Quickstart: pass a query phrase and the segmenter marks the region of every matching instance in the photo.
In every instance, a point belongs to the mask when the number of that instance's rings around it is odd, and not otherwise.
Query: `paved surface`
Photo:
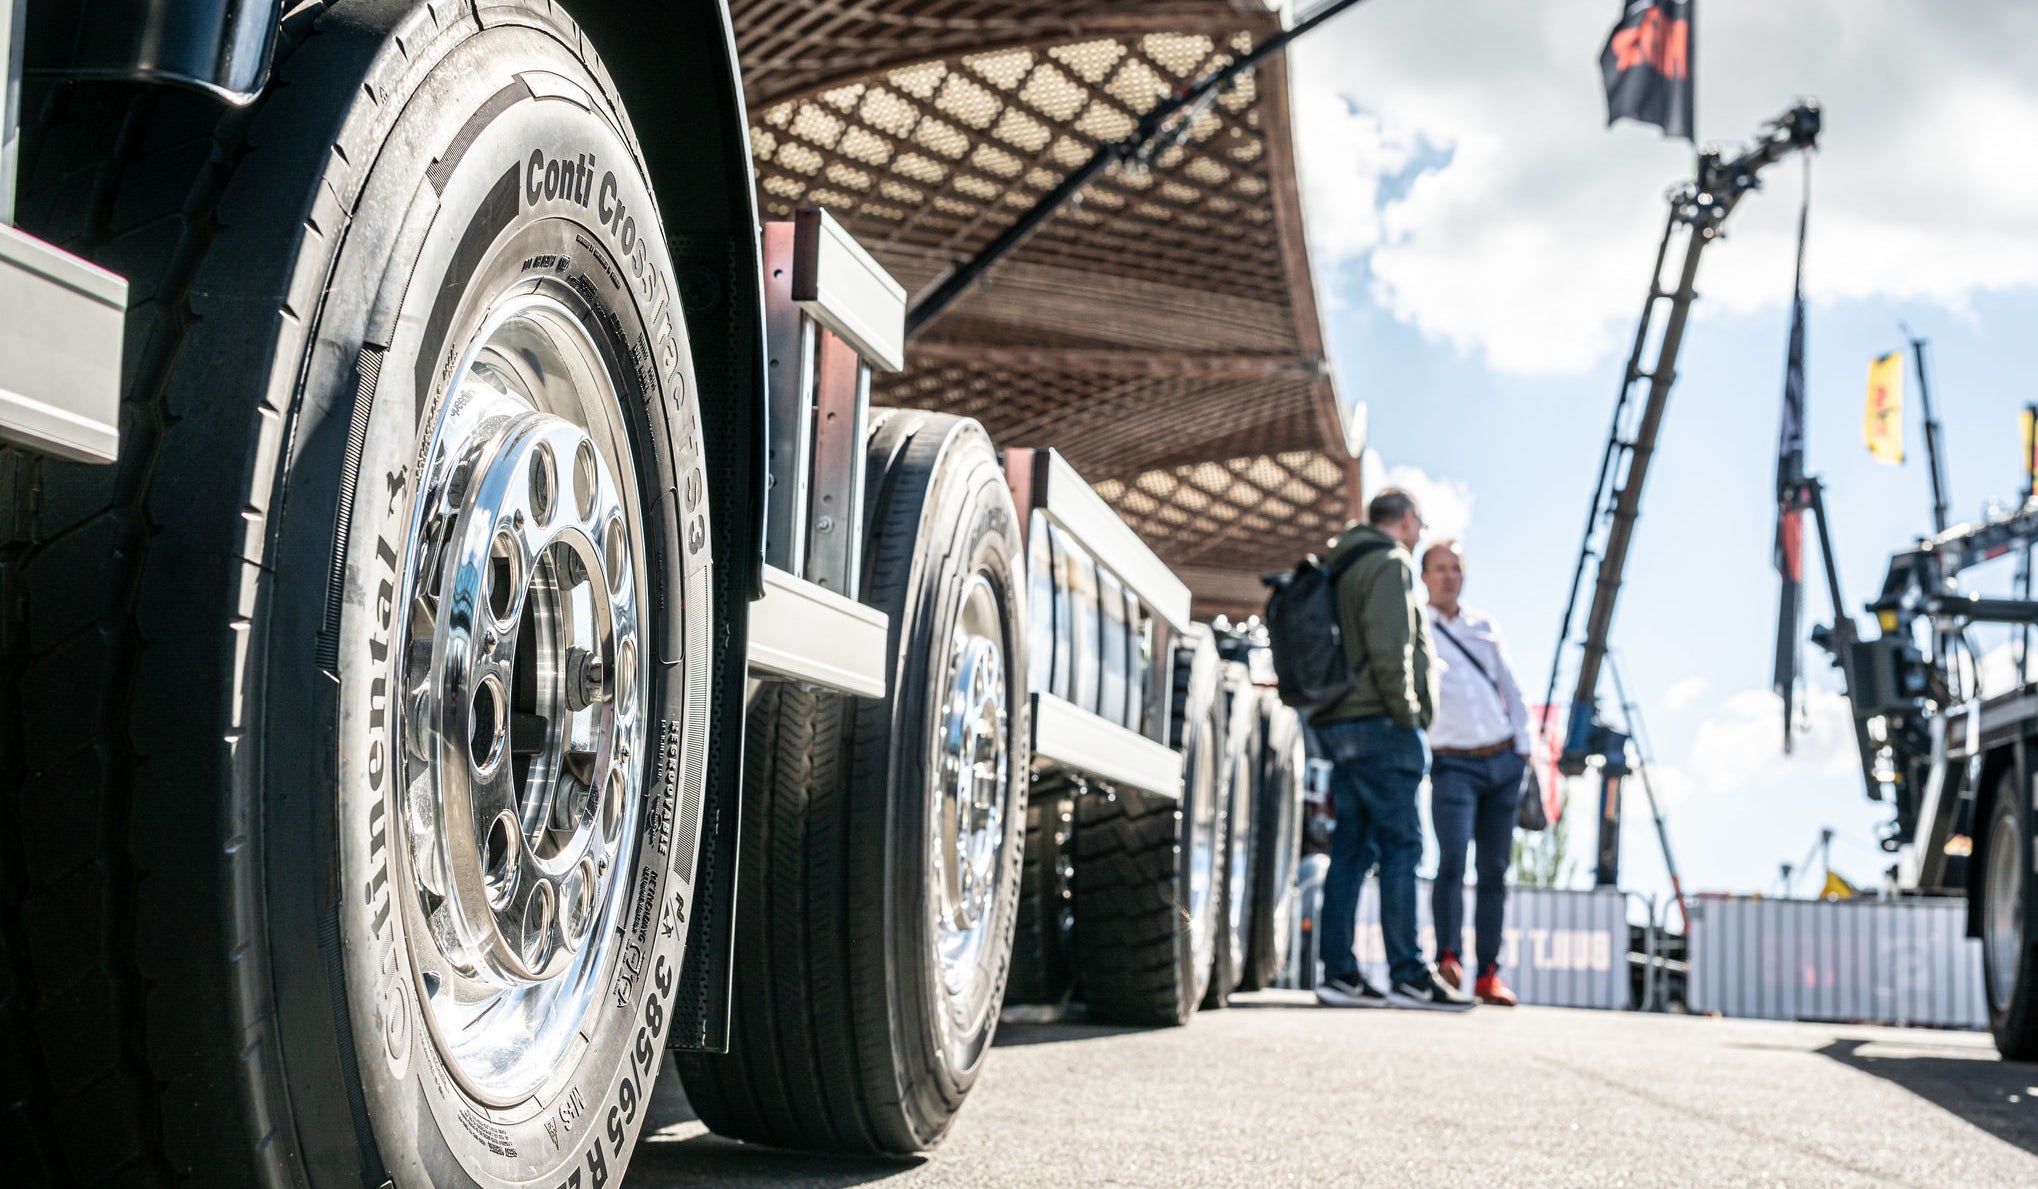
[[[1008,1025],[949,1141],[930,1157],[910,1162],[846,1161],[749,1148],[705,1134],[669,1075],[629,1180],[631,1189],[700,1184],[813,1186],[1332,1185],[2038,1185],[2038,1066],[1998,1062],[1986,1034],[1777,1023],[1548,1009],[1481,1009],[1465,1015],[1317,1009],[1300,993],[1245,995],[1231,1011],[1200,1014],[1188,1028],[1140,1032],[1079,1025]]]

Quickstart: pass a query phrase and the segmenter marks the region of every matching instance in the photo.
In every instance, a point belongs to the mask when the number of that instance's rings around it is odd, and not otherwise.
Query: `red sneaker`
[[[1454,990],[1463,992],[1465,980],[1463,968],[1457,955],[1452,950],[1444,950],[1436,963],[1438,975]]]
[[[1497,973],[1497,968],[1489,967],[1476,979],[1475,996],[1480,1003],[1499,1006],[1511,1007],[1517,1005],[1517,997]]]

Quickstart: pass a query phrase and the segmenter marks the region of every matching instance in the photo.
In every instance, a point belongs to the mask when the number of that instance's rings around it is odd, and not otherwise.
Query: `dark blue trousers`
[[[1422,847],[1417,791],[1429,765],[1429,750],[1422,729],[1397,725],[1385,715],[1321,724],[1315,730],[1332,763],[1332,790],[1336,815],[1320,925],[1320,950],[1326,979],[1358,973],[1354,942],[1357,906],[1366,871],[1377,854],[1380,871],[1380,922],[1392,983],[1417,979],[1424,967],[1417,940],[1415,874]]]
[[[1497,964],[1504,926],[1507,875],[1526,759],[1511,750],[1487,757],[1436,755],[1431,772],[1432,820],[1440,851],[1438,873],[1432,889],[1432,911],[1437,950],[1450,950],[1463,958],[1463,886],[1468,845],[1475,847],[1477,891],[1475,915],[1477,974]]]

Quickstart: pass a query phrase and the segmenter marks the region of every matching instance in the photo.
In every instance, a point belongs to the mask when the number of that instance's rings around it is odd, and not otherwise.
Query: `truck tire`
[[[507,1],[471,6],[347,2],[294,9],[269,91],[250,109],[144,85],[81,84],[51,89],[31,130],[22,224],[130,279],[119,466],[91,468],[0,450],[5,479],[0,709],[0,1118],[12,1183],[545,1185],[618,1181],[646,1116],[682,952],[707,733],[710,557],[692,366],[654,201],[622,102],[578,29],[547,3]]]
[[[1272,694],[1263,692],[1263,758],[1254,817],[1256,823],[1251,930],[1242,989],[1257,990],[1273,986],[1287,966],[1297,907],[1296,875],[1301,856],[1304,782],[1307,760],[1299,715]]]
[[[1174,649],[1173,734],[1185,756],[1183,793],[1180,801],[1128,788],[1092,793],[1077,802],[1073,941],[1078,987],[1092,1019],[1108,1023],[1166,1027],[1186,1023],[1207,990],[1217,936],[1215,881],[1220,821],[1218,766],[1221,756],[1223,723],[1219,713],[1219,660],[1207,628],[1193,624]]]
[[[1243,981],[1247,966],[1254,907],[1258,823],[1257,816],[1262,748],[1260,695],[1242,664],[1228,662],[1224,665],[1222,709],[1226,722],[1221,799],[1223,806],[1217,903],[1217,936],[1210,984],[1200,1006],[1206,1009],[1223,1009]]]
[[[760,690],[750,719],[752,767],[746,774],[732,1031],[728,1054],[678,1054],[678,1070],[697,1116],[720,1135],[783,1147],[898,1154],[927,1150],[943,1139],[975,1080],[993,1036],[1008,975],[1022,864],[1030,741],[1019,522],[996,455],[976,421],[903,409],[873,418],[866,497],[864,598],[890,615],[888,697],[866,700],[768,685]]]
[[[2003,1059],[2028,1061],[2038,1059],[2038,979],[2038,953],[2025,910],[2031,876],[2032,835],[2027,796],[2012,769],[2001,773],[1990,812],[1980,892],[1985,989],[1992,1034]]]
[[[1073,929],[1073,848],[1075,804],[1085,788],[1077,778],[1058,774],[1037,778],[1029,793],[1025,850],[1013,947],[1012,972],[1005,998],[1007,1005],[1060,1005],[1068,999],[1072,988],[1071,940]]]

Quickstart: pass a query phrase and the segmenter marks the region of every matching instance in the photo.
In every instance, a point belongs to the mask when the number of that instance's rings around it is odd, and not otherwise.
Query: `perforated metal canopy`
[[[1201,613],[1254,611],[1264,599],[1256,578],[1321,548],[1347,517],[1357,489],[1358,419],[1342,415],[1327,367],[1297,198],[1285,65],[1278,57],[1196,119],[1183,142],[1142,169],[1114,169],[909,348],[907,371],[880,381],[876,402],[939,409],[980,418],[1003,446],[1056,446],[1192,587]],[[913,292],[988,242],[1102,144],[1120,139],[1166,94],[1280,27],[1265,0],[732,0],[764,217],[787,218],[797,206],[819,205],[838,217]]]

